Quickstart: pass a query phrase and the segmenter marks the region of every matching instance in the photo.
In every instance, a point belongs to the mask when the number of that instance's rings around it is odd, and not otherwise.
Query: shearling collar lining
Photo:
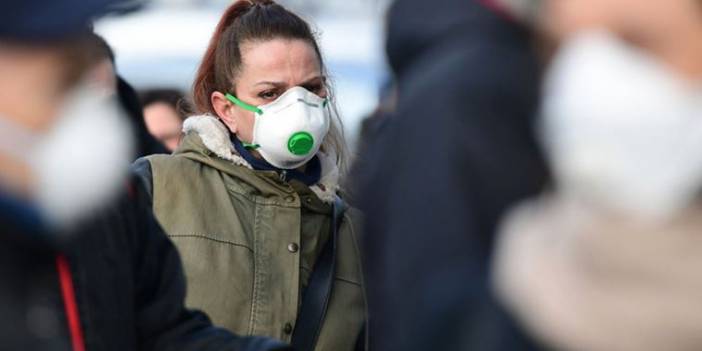
[[[186,119],[183,125],[183,133],[194,132],[198,134],[206,148],[222,159],[230,161],[236,165],[248,168],[253,169],[251,165],[242,157],[237,153],[230,140],[228,130],[216,117],[209,115],[199,115],[190,117]],[[339,188],[339,169],[335,162],[336,156],[333,152],[327,153],[319,151],[317,155],[321,163],[321,180],[317,183],[309,188],[317,195],[319,199],[326,203],[333,203],[335,195]]]

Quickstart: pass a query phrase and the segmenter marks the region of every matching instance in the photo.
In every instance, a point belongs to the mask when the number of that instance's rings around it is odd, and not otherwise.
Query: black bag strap
[[[331,294],[335,273],[338,233],[345,207],[343,200],[337,196],[334,201],[330,236],[321,253],[313,270],[308,284],[302,297],[302,301],[294,332],[292,336],[291,345],[298,351],[313,351],[315,347],[327,309],[328,304]]]

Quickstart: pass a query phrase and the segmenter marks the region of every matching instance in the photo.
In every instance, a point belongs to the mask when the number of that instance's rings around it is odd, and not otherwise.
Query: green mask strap
[[[257,144],[253,144],[242,142],[241,142],[243,147],[244,146],[247,149],[256,149],[260,147],[261,146]]]
[[[235,104],[246,110],[259,114],[260,114],[264,113],[260,109],[256,107],[243,102],[232,95],[228,93],[225,96],[226,98]],[[242,142],[242,144],[245,148],[250,149],[255,149],[260,147],[261,146],[257,144],[253,144]]]
[[[224,96],[233,103],[246,110],[253,112],[257,114],[263,114],[263,111],[257,107],[252,105],[250,105],[240,100],[234,96],[229,93],[228,93]]]

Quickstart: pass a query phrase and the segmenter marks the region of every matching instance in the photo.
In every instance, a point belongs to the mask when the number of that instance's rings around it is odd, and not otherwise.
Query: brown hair
[[[232,79],[238,74],[242,64],[241,45],[248,41],[264,41],[278,38],[303,40],[311,45],[317,54],[322,72],[326,73],[324,62],[315,36],[308,23],[297,15],[271,0],[238,0],[226,10],[217,26],[194,79],[192,98],[195,112],[216,115],[210,99],[214,92],[236,92]],[[337,162],[343,175],[346,169],[347,147],[343,133],[343,128],[336,106],[332,87],[327,82],[327,90],[331,101],[330,106],[334,116],[329,133],[322,146],[326,152],[333,151],[337,157]]]
[[[323,62],[322,57],[314,35],[308,24],[298,16],[270,0],[241,0],[236,2],[227,9],[218,24],[198,70],[193,87],[193,98],[195,107],[199,113],[214,113],[210,98],[214,91],[226,92],[233,91],[233,84],[231,80],[242,67],[241,45],[247,41],[263,41],[276,38],[299,39],[308,42],[314,49],[323,68]]]

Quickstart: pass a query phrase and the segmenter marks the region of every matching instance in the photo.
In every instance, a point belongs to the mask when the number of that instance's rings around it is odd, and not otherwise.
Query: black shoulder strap
[[[292,346],[298,351],[313,351],[316,344],[326,312],[332,289],[335,271],[338,233],[345,207],[344,202],[336,196],[333,206],[333,212],[330,236],[316,263],[302,298],[302,303],[291,342]]]

